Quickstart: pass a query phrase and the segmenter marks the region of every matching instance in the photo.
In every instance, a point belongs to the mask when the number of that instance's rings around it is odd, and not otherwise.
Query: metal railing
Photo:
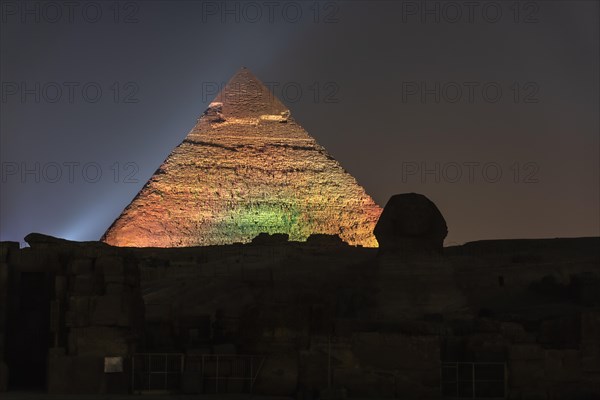
[[[252,392],[254,385],[262,367],[265,358],[261,356],[245,355],[190,355],[186,357],[185,369],[186,373],[195,374],[200,381],[203,392],[218,393],[221,391],[232,391],[225,386],[231,383],[238,386],[239,391],[245,391]]]
[[[153,392],[178,392],[182,390],[184,373],[187,378],[195,381],[200,392],[205,393],[213,393],[237,391],[242,392],[252,392],[254,386],[266,357],[251,355],[222,355],[218,354],[206,355],[186,355],[179,353],[139,353],[132,356],[132,389],[134,393]]]
[[[443,362],[441,368],[441,381],[442,397],[446,398],[463,399],[502,399],[506,398],[507,389],[506,370],[506,364],[499,362]]]
[[[179,353],[146,353],[142,354],[135,354],[132,358],[132,388],[133,392],[164,392],[179,391],[181,387],[181,380],[184,369],[184,355]]]

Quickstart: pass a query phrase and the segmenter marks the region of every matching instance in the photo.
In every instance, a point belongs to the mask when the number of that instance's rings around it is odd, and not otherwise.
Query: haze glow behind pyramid
[[[101,240],[115,246],[154,247],[173,247],[228,244],[249,241],[261,232],[290,234],[290,240],[304,241],[312,233],[337,234],[349,244],[376,247],[377,242],[372,232],[382,210],[355,180],[299,125],[290,117],[290,112],[249,70],[242,68],[229,82],[200,118],[196,125],[180,145],[176,147],[152,177],[106,232]]]

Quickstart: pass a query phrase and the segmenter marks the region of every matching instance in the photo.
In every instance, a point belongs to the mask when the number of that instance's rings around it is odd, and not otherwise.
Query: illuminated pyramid
[[[337,234],[349,244],[376,247],[377,242],[372,232],[382,210],[355,180],[298,124],[291,118],[289,110],[247,69],[242,68],[230,81],[210,105],[181,144],[174,149],[163,164],[105,233],[102,240],[115,246],[156,247],[173,247],[226,244],[250,241],[261,232],[289,234],[291,240],[303,241],[312,233]]]

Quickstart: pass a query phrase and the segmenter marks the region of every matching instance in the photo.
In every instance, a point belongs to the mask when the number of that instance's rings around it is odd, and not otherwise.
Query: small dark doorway
[[[53,287],[51,277],[53,275],[43,272],[12,273],[8,293],[9,297],[8,328],[6,340],[6,359],[9,369],[9,390],[46,390],[47,356],[50,341],[50,303]]]

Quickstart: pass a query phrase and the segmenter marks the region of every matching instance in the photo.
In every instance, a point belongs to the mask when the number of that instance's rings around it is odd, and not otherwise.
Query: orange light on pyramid
[[[250,241],[261,232],[289,234],[291,240],[304,241],[312,233],[337,234],[349,244],[376,248],[377,242],[372,232],[382,210],[355,180],[290,116],[290,112],[249,70],[242,68],[229,82],[199,119],[196,125],[180,145],[176,147],[144,187],[105,233],[102,240],[110,245],[142,247],[172,247],[218,245]]]

